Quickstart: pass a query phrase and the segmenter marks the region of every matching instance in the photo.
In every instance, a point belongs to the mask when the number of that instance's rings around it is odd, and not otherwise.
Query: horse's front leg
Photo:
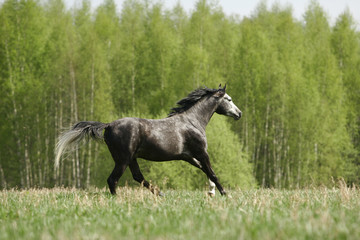
[[[206,174],[209,179],[210,187],[209,195],[211,195],[213,192],[215,196],[214,184],[213,186],[214,183],[221,195],[226,195],[226,191],[224,190],[222,186],[219,182],[218,179],[211,166],[208,154],[206,153],[202,154],[201,156],[196,159],[199,160],[201,164],[201,170]]]
[[[212,197],[216,196],[215,195],[215,187],[216,187],[215,183],[210,180],[210,178],[208,178],[209,184],[209,190],[208,195]],[[186,161],[188,162],[192,165],[200,169],[202,169],[202,167],[201,162],[194,158],[190,158]]]

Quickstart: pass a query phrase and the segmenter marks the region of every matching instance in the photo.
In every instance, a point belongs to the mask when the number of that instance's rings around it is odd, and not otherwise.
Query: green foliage
[[[121,12],[117,12],[115,1],[107,0],[92,12],[89,1],[84,0],[79,8],[67,9],[62,0],[26,1],[5,0],[0,7],[0,136],[0,187],[49,187],[60,185],[79,187],[104,186],[114,164],[106,147],[95,143],[90,143],[63,160],[57,173],[53,167],[53,151],[59,133],[77,121],[90,120],[107,122],[126,116],[153,118],[166,116],[165,111],[196,87],[207,86],[214,89],[220,83],[228,83],[228,92],[244,114],[240,122],[227,121],[225,117],[214,117],[207,129],[211,162],[222,183],[229,188],[256,186],[286,188],[304,187],[310,184],[331,185],[333,178],[344,177],[348,183],[359,183],[360,161],[360,71],[360,36],[350,12],[340,14],[334,26],[330,26],[324,10],[315,0],[310,3],[301,21],[294,18],[291,8],[276,4],[269,8],[264,1],[256,8],[253,15],[242,19],[225,15],[217,1],[199,0],[194,5],[194,10],[187,14],[179,3],[172,9],[167,9],[158,1],[127,0],[122,4]],[[144,175],[161,187],[192,189],[205,187],[206,178],[201,171],[184,162],[154,163],[139,160]],[[126,172],[120,183],[134,184],[130,173]]]
[[[337,66],[341,72],[340,79],[342,82],[343,88],[345,92],[344,101],[344,105],[346,108],[346,124],[348,132],[354,148],[347,152],[346,158],[351,170],[347,171],[349,181],[358,183],[359,181],[358,177],[360,172],[360,118],[359,120],[360,112],[360,100],[359,96],[360,92],[360,56],[359,35],[355,27],[355,23],[349,12],[345,12],[339,16],[333,30],[332,39],[331,37],[332,48],[337,60]]]
[[[305,15],[306,26],[305,27],[305,46],[307,50],[305,60],[304,67],[307,71],[305,73],[305,77],[312,80],[311,84],[317,91],[317,98],[313,103],[316,113],[316,119],[314,119],[315,132],[313,140],[316,148],[314,152],[314,159],[309,168],[316,171],[310,172],[310,177],[319,179],[321,183],[328,181],[329,176],[339,177],[344,175],[345,168],[349,166],[343,157],[347,152],[350,147],[350,143],[346,129],[346,110],[343,104],[344,96],[344,91],[340,76],[340,72],[336,65],[336,57],[332,54],[331,45],[331,32],[326,17],[325,13],[318,4],[312,3]]]

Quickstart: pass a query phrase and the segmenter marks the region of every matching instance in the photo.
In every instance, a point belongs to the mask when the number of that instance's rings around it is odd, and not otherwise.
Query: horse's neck
[[[211,118],[215,111],[217,106],[215,101],[208,101],[205,99],[203,99],[194,106],[193,107],[189,109],[189,119],[197,128],[201,128],[204,131]]]

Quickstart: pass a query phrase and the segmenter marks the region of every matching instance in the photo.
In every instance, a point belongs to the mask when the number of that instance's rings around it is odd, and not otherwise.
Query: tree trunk
[[[263,165],[262,180],[262,187],[265,187],[266,185],[266,181],[267,163],[268,165],[267,158],[268,158],[267,149],[268,145],[267,147],[268,130],[269,113],[270,107],[268,103],[267,102],[266,113],[265,131],[264,148],[264,155],[263,153],[264,159]]]
[[[25,167],[26,173],[26,187],[29,188],[31,187],[32,183],[32,179],[31,166],[29,157],[28,146],[28,138],[26,135],[25,139],[24,156]]]
[[[249,152],[249,145],[248,147],[249,143],[248,138],[249,138],[248,133],[248,121],[249,117],[246,117],[244,122],[245,127],[243,136],[244,136],[243,140],[244,142],[245,150],[248,155]],[[245,106],[245,109],[248,109],[248,94],[246,90]],[[252,161],[253,163],[255,162],[253,161]]]
[[[133,66],[132,70],[131,81],[132,97],[132,110],[134,113],[135,109],[135,83],[136,73],[135,66]]]
[[[59,129],[63,130],[63,104],[62,93],[60,90],[60,99],[59,103],[60,107],[59,120]],[[60,170],[60,185],[63,185],[64,181],[65,178],[64,173],[65,164],[62,164]],[[63,82],[63,78],[60,76],[61,83]],[[64,84],[59,85],[61,86]]]
[[[3,170],[1,164],[0,165],[0,173],[1,185],[2,189],[6,189],[7,188],[7,184]]]
[[[256,118],[256,113],[254,99],[253,100],[253,111],[252,115],[253,123],[252,122],[253,126],[252,132],[253,138],[253,151],[252,160],[254,163],[254,176],[258,177],[257,176],[257,171],[258,165],[257,167],[258,161],[258,151],[257,144],[258,144],[260,147],[260,141],[257,143],[256,138],[257,138],[256,133],[257,135],[256,126],[257,128],[255,120]]]
[[[91,102],[90,109],[90,118],[93,119],[94,117],[94,104],[95,86],[95,66],[94,55],[93,57],[92,63],[91,78],[91,95],[90,104]],[[88,153],[87,168],[86,183],[86,187],[89,187],[90,185],[91,171],[92,153],[92,143],[91,141],[89,142]]]
[[[274,131],[272,142],[273,146],[272,157],[273,161],[273,165],[271,169],[272,169],[273,172],[272,177],[272,182],[274,183],[274,187],[278,187],[277,174],[278,170],[277,153],[277,141],[276,126],[274,122],[274,119],[272,119],[272,128]]]
[[[42,183],[41,187],[49,187],[49,185],[46,186],[46,183],[49,182],[46,178],[51,174],[49,170],[49,144],[50,146],[49,140],[50,136],[48,131],[50,123],[48,119],[48,114],[46,114],[45,117],[44,133],[45,139],[44,143],[45,145],[45,153],[43,166],[42,177],[41,181]],[[54,96],[52,95],[50,99],[52,105],[53,102],[54,104]],[[48,113],[47,103],[46,105],[45,103],[45,113]],[[57,130],[55,127],[55,131]],[[56,115],[56,110],[55,113]]]
[[[40,125],[39,114],[36,114],[37,132],[37,160],[36,158],[37,164],[37,171],[38,169],[37,179],[35,180],[35,184],[41,187],[43,186],[42,181],[42,169],[43,171],[41,156],[41,144],[40,129]]]
[[[300,133],[299,138],[300,140],[298,144],[299,152],[299,156],[297,162],[297,182],[296,184],[298,189],[300,187],[301,177],[301,172],[302,156],[302,149],[301,140],[302,138],[301,134],[301,130]]]
[[[71,125],[78,121],[78,115],[77,100],[76,79],[74,66],[72,61],[70,61],[70,76],[72,95],[71,104],[72,112],[71,110],[73,120],[71,124]],[[73,187],[80,187],[80,171],[79,154],[77,149],[72,159],[73,163],[72,165],[73,167]]]

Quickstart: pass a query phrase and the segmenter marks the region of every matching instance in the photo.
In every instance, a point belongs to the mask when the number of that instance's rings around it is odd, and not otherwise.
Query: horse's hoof
[[[215,193],[213,192],[208,192],[208,196],[210,197],[214,197],[215,195]]]
[[[159,191],[158,196],[163,197],[165,197],[165,194],[163,192]]]

